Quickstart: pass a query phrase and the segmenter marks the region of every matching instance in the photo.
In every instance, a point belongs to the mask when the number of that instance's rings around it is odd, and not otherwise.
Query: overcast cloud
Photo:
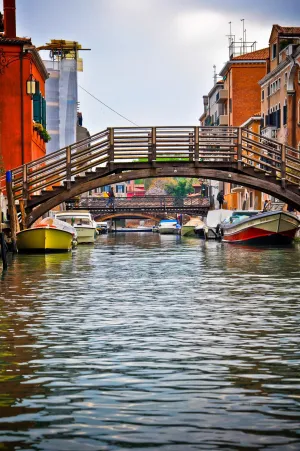
[[[248,41],[257,41],[257,48],[267,47],[272,24],[300,26],[300,0],[254,0],[250,2],[241,0],[216,0],[212,2],[198,0],[17,0],[17,28],[19,36],[31,36],[34,44],[38,46],[52,39],[78,40],[83,47],[93,49],[80,55],[84,58],[84,72],[78,76],[80,84],[94,95],[139,125],[196,125],[202,110],[202,97],[213,85],[213,64],[219,72],[228,57],[228,47],[229,20],[237,40],[242,36],[242,23],[240,19],[244,18]],[[85,125],[93,133],[110,126],[127,126],[131,124],[112,113],[79,88],[79,97]]]

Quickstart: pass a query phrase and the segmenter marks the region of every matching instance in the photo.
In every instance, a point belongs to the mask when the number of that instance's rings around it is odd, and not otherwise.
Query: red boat
[[[233,212],[232,216],[221,224],[220,230],[221,228],[222,241],[232,243],[275,244],[288,244],[292,242],[300,225],[300,220],[293,214],[283,211],[274,211],[261,213],[245,211],[246,212]]]

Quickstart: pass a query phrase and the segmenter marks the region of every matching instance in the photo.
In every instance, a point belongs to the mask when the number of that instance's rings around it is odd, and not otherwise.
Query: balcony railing
[[[227,101],[228,99],[228,90],[226,89],[221,89],[216,95],[216,103],[222,103]]]
[[[218,119],[218,124],[216,125],[224,126],[228,126],[229,121],[228,120],[228,115],[220,115]]]

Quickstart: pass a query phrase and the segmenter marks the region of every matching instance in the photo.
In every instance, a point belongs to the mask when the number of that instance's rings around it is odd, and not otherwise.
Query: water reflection
[[[300,448],[299,426],[300,414],[299,293],[299,248],[259,249],[225,245],[221,243],[154,234],[119,234],[98,237],[95,248],[82,246],[72,253],[46,256],[18,256],[0,284],[0,300],[3,341],[0,348],[1,376],[13,375],[4,381],[1,400],[0,441],[9,449],[66,450],[114,450],[118,449],[179,450],[209,449],[296,450]]]

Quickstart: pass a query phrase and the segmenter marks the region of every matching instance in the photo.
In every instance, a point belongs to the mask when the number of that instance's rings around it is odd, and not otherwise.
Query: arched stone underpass
[[[100,177],[84,182],[76,182],[68,191],[67,189],[36,207],[27,216],[27,227],[29,227],[40,217],[61,203],[81,194],[100,187],[116,183],[122,181],[126,181],[158,177],[174,177],[203,178],[237,184],[262,191],[277,198],[282,201],[290,204],[299,211],[300,209],[300,193],[285,189],[281,184],[267,179],[263,174],[248,175],[244,173],[235,172],[233,167],[232,173],[227,169],[207,169],[204,167],[197,167],[182,165],[178,162],[176,166],[164,165],[147,169],[126,170],[122,172],[110,174],[106,176]]]

